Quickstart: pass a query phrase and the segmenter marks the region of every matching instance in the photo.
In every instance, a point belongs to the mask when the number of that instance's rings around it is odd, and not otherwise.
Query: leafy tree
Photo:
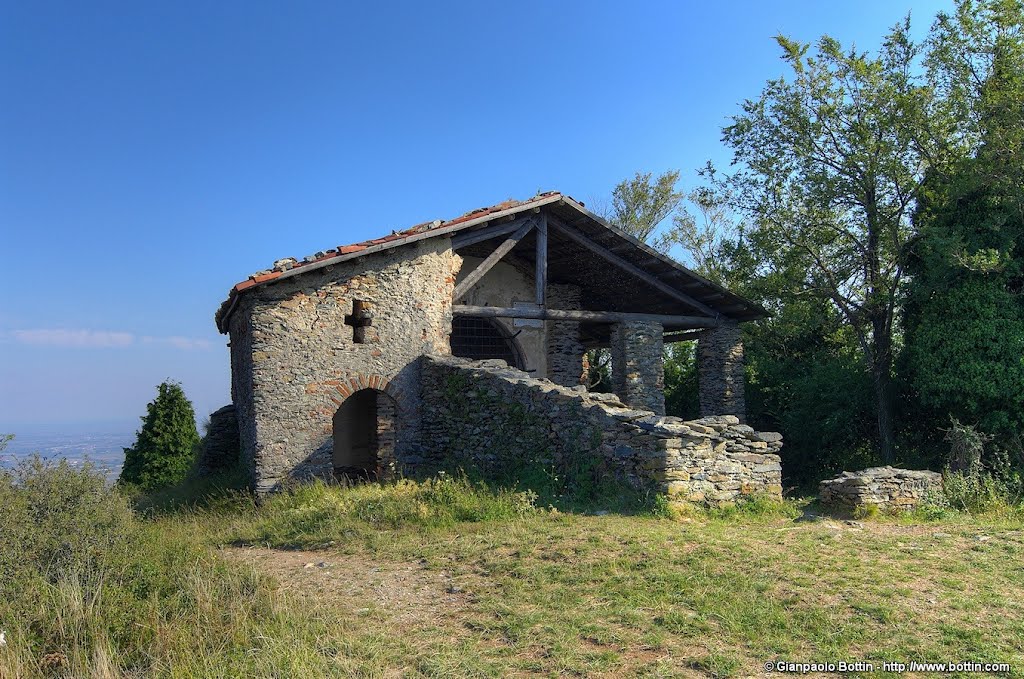
[[[125,461],[119,479],[119,484],[136,486],[144,490],[149,491],[174,484],[184,480],[195,459],[195,450],[200,440],[196,427],[193,407],[178,383],[168,381],[159,385],[156,399],[147,405],[147,413],[142,419],[143,424],[132,447],[124,449]]]
[[[946,107],[957,112],[962,143],[975,145],[971,156],[956,164],[951,172],[931,177],[915,218],[920,235],[908,267],[914,278],[909,284],[905,313],[906,337],[906,363],[912,394],[920,406],[917,415],[930,422],[924,444],[934,443],[949,417],[978,425],[983,432],[997,436],[997,444],[1020,444],[1015,440],[1024,423],[1024,294],[1024,35],[1024,10],[1020,1],[960,1],[954,14],[941,14],[935,24],[928,62],[934,79],[942,86]]]
[[[872,383],[860,357],[859,348],[851,330],[830,301],[806,292],[801,283],[802,263],[796,262],[793,269],[769,267],[738,226],[734,237],[722,238],[709,252],[727,287],[744,296],[757,301],[772,313],[768,318],[742,326],[746,369],[746,403],[748,422],[757,429],[784,432],[786,442],[782,454],[787,483],[810,488],[821,478],[841,470],[868,466],[876,458]]]
[[[696,343],[692,341],[667,344],[664,353],[664,387],[666,414],[687,419],[699,418],[698,375],[696,357]]]
[[[641,241],[647,242],[657,226],[673,212],[683,198],[683,194],[677,190],[680,172],[676,170],[670,170],[653,179],[652,173],[636,173],[634,178],[623,180],[613,189],[611,210],[604,216],[624,231]]]
[[[818,299],[785,289],[770,291],[775,312],[772,317],[744,326],[748,422],[757,429],[784,432],[786,444],[781,452],[788,483],[806,486],[841,470],[868,467],[875,457],[875,435],[871,379],[863,366],[853,334],[831,304]],[[743,291],[763,299],[752,285]]]
[[[709,163],[697,173],[707,184],[703,186],[698,186],[685,194],[685,199],[678,207],[672,217],[672,225],[655,239],[654,247],[666,253],[678,244],[686,254],[688,266],[706,278],[720,284],[728,286],[735,283],[734,279],[743,280],[745,275],[741,272],[737,278],[733,273],[736,262],[730,261],[730,252],[742,242],[743,227],[740,215],[736,214],[730,194],[720,182],[715,182],[718,176],[713,164]]]
[[[779,283],[804,297],[814,298],[831,306],[856,343],[859,359],[871,378],[878,445],[883,460],[892,461],[895,457],[893,367],[898,297],[908,245],[912,237],[911,218],[923,178],[932,150],[922,151],[927,136],[920,133],[921,122],[929,108],[930,91],[914,80],[918,50],[908,37],[909,20],[893,29],[876,57],[843,48],[836,40],[823,36],[814,49],[781,36],[776,38],[792,71],[791,77],[770,80],[758,99],[745,102],[743,110],[724,131],[724,140],[733,150],[737,171],[729,177],[715,179],[715,189],[726,193],[749,224],[743,236],[762,268],[787,278]]]
[[[656,227],[663,222],[678,206],[684,195],[677,189],[680,171],[671,169],[654,178],[652,173],[635,173],[634,178],[622,180],[613,190],[611,209],[602,210],[604,218],[639,240],[645,242],[666,253],[672,242],[661,238],[653,238]],[[611,391],[610,374],[610,355],[607,350],[594,349],[587,352],[588,386],[591,391],[604,392]]]

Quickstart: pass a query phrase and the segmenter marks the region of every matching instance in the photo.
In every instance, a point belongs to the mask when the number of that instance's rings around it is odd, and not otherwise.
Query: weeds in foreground
[[[482,482],[473,482],[464,477],[452,477],[443,474],[424,481],[400,480],[389,483],[369,483],[352,486],[329,484],[318,481],[291,488],[268,499],[262,507],[256,522],[242,538],[245,542],[290,547],[307,546],[374,533],[384,529],[411,527],[427,530],[447,528],[461,522],[503,522],[516,519],[540,510],[535,507],[536,495],[530,491],[494,490]]]
[[[347,632],[316,606],[296,607],[280,596],[272,582],[249,568],[224,563],[209,548],[196,522],[145,521],[133,514],[128,498],[108,486],[102,473],[88,466],[80,469],[35,459],[0,475],[0,629],[6,642],[0,646],[0,677],[241,676],[301,676],[346,675],[353,668],[320,647],[340,648]]]

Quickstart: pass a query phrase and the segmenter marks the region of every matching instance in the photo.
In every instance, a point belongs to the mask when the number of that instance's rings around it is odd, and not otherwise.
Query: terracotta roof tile
[[[274,279],[280,276],[280,272],[273,272],[264,274],[260,275],[257,275],[251,278],[251,282],[258,284]]]
[[[321,251],[301,259],[285,258],[276,261],[273,269],[259,271],[251,275],[248,279],[237,284],[231,289],[230,294],[234,295],[257,285],[278,278],[284,271],[298,269],[336,257],[355,253],[365,250],[370,246],[393,242],[432,230],[460,224],[490,214],[510,209],[544,198],[560,194],[556,190],[539,194],[525,201],[510,199],[492,206],[479,208],[449,220],[435,220],[418,224],[401,231],[395,231],[388,235],[347,245],[343,245],[331,250]]]

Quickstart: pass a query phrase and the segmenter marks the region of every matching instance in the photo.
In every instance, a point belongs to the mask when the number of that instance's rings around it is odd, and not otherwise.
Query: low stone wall
[[[241,448],[237,416],[235,406],[229,405],[221,408],[211,414],[206,434],[202,440],[196,465],[196,473],[203,476],[219,472],[234,467],[238,462]]]
[[[856,472],[844,472],[837,477],[822,481],[819,487],[819,496],[822,503],[834,507],[857,508],[871,505],[881,509],[904,510],[916,507],[929,492],[936,492],[942,490],[942,476],[936,472],[899,469],[889,466],[864,469]]]
[[[627,407],[615,395],[588,393],[582,387],[568,388],[509,367],[502,361],[472,361],[448,357],[425,357],[423,369],[422,455],[404,459],[407,472],[457,466],[501,475],[536,463],[566,474],[612,475],[635,487],[667,493],[672,499],[718,505],[757,493],[781,498],[781,434],[756,432],[731,415],[688,421]]]

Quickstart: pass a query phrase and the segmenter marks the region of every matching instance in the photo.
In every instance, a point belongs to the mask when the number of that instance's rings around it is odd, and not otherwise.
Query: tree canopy
[[[637,172],[633,178],[624,180],[613,189],[611,210],[605,215],[607,219],[627,233],[641,241],[648,241],[654,233],[655,228],[671,214],[679,204],[684,195],[677,190],[680,172],[675,169],[663,173],[656,178],[650,173]]]
[[[958,139],[966,153],[948,172],[931,175],[914,219],[918,235],[909,265],[914,278],[907,287],[905,310],[907,373],[919,418],[943,419],[948,416],[977,425],[1002,444],[1018,437],[1024,418],[1024,302],[1024,154],[1024,41],[1021,34],[1023,14],[1019,3],[1003,2],[974,6],[962,1],[953,15],[940,15],[933,35],[929,68],[947,96],[946,109],[957,113]]]
[[[1022,0],[957,0],[954,11],[939,14],[924,41],[912,41],[909,18],[890,29],[876,52],[858,51],[826,36],[810,45],[777,36],[787,75],[768,82],[758,96],[745,102],[722,133],[734,162],[726,172],[709,165],[700,171],[700,183],[677,204],[671,227],[656,235],[659,247],[682,246],[685,265],[766,307],[772,317],[745,326],[748,416],[754,426],[780,429],[786,437],[786,467],[804,480],[879,461],[936,464],[951,417],[979,427],[985,436],[1024,458],[1019,432],[1024,422],[1024,305],[1024,13]],[[685,403],[680,386],[693,381],[685,360],[665,373],[671,403]]]

